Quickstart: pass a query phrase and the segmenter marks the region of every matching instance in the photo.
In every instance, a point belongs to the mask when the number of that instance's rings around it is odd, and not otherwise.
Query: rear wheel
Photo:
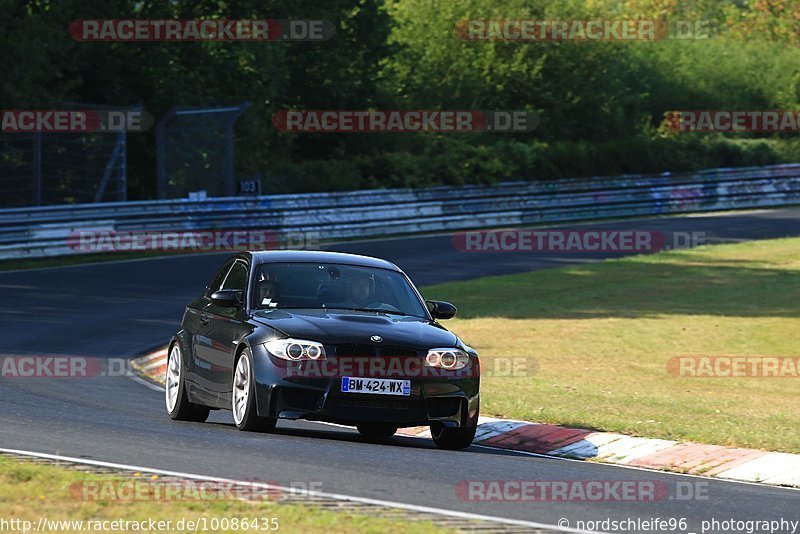
[[[206,420],[211,410],[207,407],[189,402],[185,389],[185,376],[180,348],[177,342],[170,348],[165,379],[165,399],[168,413],[173,420],[179,420],[201,422]]]
[[[248,431],[270,431],[276,427],[277,418],[259,417],[257,413],[256,401],[255,384],[253,377],[252,355],[249,349],[243,349],[235,363],[233,379],[232,400],[232,408],[235,425],[241,430]]]
[[[364,423],[357,426],[359,433],[366,438],[371,439],[384,439],[392,436],[397,432],[398,427],[392,424],[386,423]]]
[[[478,424],[479,409],[476,409],[474,416],[468,418],[465,426],[454,428],[449,428],[440,423],[433,424],[430,428],[432,437],[437,447],[443,449],[454,450],[466,448],[470,446],[475,436]]]

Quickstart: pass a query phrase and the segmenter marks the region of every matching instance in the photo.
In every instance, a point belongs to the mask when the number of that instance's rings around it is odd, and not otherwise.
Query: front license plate
[[[353,377],[342,377],[341,391],[348,393],[360,393],[390,395],[410,396],[410,380],[377,379]]]

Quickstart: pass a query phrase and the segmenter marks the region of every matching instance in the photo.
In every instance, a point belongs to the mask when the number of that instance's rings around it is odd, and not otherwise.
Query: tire
[[[173,420],[204,422],[208,417],[210,409],[204,406],[192,403],[188,399],[185,386],[185,375],[182,355],[179,344],[176,342],[169,348],[167,368],[165,375],[165,399],[167,412]]]
[[[368,439],[386,439],[392,437],[397,432],[398,427],[389,423],[366,423],[357,425],[358,432],[364,437]]]
[[[441,424],[435,424],[430,427],[433,440],[438,448],[448,450],[457,450],[466,448],[470,446],[475,436],[478,424],[479,408],[473,417],[469,418],[465,426],[454,428],[448,428]]]
[[[232,407],[234,422],[239,430],[266,432],[273,430],[277,422],[277,418],[259,417],[257,413],[255,383],[253,379],[253,373],[252,356],[250,350],[246,348],[240,353],[235,362],[232,383]]]

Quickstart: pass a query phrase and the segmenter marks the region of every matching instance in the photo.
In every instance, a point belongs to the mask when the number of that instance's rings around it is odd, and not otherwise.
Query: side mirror
[[[433,318],[438,319],[451,319],[457,314],[457,308],[453,305],[447,302],[439,301],[426,301],[426,304]]]
[[[212,293],[210,297],[213,303],[225,307],[235,307],[242,306],[243,300],[244,292],[240,290],[230,289],[223,289]]]

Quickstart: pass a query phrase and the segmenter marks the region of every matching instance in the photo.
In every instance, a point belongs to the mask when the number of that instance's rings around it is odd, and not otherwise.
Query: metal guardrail
[[[165,231],[255,229],[283,232],[316,232],[322,240],[472,229],[620,217],[781,206],[800,203],[800,163],[765,167],[716,169],[684,174],[632,175],[535,182],[514,182],[488,186],[441,187],[422,189],[397,189],[192,200],[188,199],[56,206],[0,210],[0,259],[52,256],[85,253],[68,245],[68,238],[77,231]]]

